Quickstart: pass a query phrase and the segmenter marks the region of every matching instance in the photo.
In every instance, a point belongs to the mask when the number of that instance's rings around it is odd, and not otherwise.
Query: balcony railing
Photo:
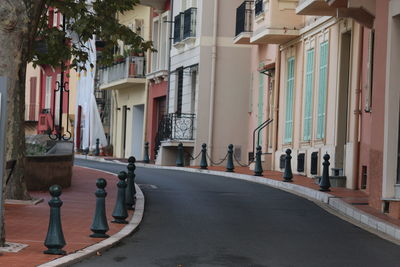
[[[252,25],[253,15],[252,8],[253,2],[251,1],[245,1],[237,8],[236,13],[236,27],[235,36],[237,36],[242,33],[247,32],[252,32]]]
[[[191,37],[195,37],[196,35],[196,19],[197,9],[195,8],[188,8],[184,13],[184,19],[183,34],[183,38],[185,39]]]
[[[118,62],[113,63],[111,66],[103,67],[99,67],[99,77],[100,85],[102,86],[119,80],[131,78],[145,78],[145,57],[130,56],[125,58]]]
[[[255,16],[261,15],[264,11],[264,5],[263,0],[256,0],[255,3]]]
[[[171,114],[166,114],[160,122],[158,130],[159,141],[168,140],[194,140],[194,124],[195,114],[191,114],[181,113],[182,114],[174,113],[169,113]]]

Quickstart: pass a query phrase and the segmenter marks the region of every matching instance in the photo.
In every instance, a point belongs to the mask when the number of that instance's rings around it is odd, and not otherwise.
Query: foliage
[[[70,62],[69,66],[75,68],[79,67],[84,69],[84,65],[88,58],[88,48],[85,44],[95,35],[97,40],[103,41],[103,46],[101,56],[98,60],[99,65],[108,65],[112,63],[114,59],[114,51],[118,44],[118,39],[134,49],[144,51],[150,50],[154,52],[151,41],[144,41],[142,37],[126,26],[119,23],[117,15],[133,9],[139,2],[139,0],[95,0],[91,1],[83,0],[45,0],[45,8],[42,10],[36,33],[34,36],[33,47],[29,56],[28,60],[33,61],[34,65],[48,64],[56,67],[60,66],[62,62]],[[48,24],[50,12],[53,8],[60,14],[64,15],[65,25],[65,32],[61,24],[57,27],[52,27]]]
[[[26,146],[26,155],[29,156],[38,156],[45,155],[46,151],[47,153],[47,149],[46,145],[38,144],[33,144],[27,143]]]

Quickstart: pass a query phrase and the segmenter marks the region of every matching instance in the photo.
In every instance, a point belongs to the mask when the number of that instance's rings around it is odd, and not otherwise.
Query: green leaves
[[[100,64],[107,65],[113,63],[113,56],[115,48],[118,44],[118,40],[122,41],[134,50],[147,51],[155,51],[152,46],[152,42],[144,41],[143,38],[126,26],[119,23],[116,14],[131,10],[140,2],[137,0],[93,0],[89,6],[86,0],[46,0],[46,10],[43,10],[37,30],[36,38],[33,42],[33,48],[29,60],[36,64],[48,64],[57,67],[63,62],[70,61],[70,67],[83,67],[88,58],[88,54],[85,45],[87,41],[91,39],[95,34],[97,40],[102,40],[104,45],[101,52],[101,56],[98,60]],[[47,23],[55,16],[60,17],[60,13],[64,16],[66,23],[64,32],[61,25],[58,27],[52,27],[53,22]],[[52,17],[48,10],[54,10],[54,15]]]

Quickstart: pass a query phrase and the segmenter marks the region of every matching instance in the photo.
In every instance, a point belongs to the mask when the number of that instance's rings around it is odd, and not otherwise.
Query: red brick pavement
[[[62,225],[65,239],[67,244],[63,249],[70,253],[89,246],[102,240],[88,237],[91,233],[90,228],[95,206],[95,198],[94,193],[96,189],[95,180],[101,177],[106,179],[108,183],[106,189],[108,193],[106,200],[106,208],[107,218],[109,222],[113,219],[111,215],[115,204],[117,188],[116,184],[118,180],[115,176],[102,172],[79,167],[74,167],[71,187],[63,190],[61,198],[64,203],[61,209]],[[52,260],[60,256],[45,255],[43,252],[46,248],[43,244],[46,236],[49,217],[49,208],[48,203],[50,196],[48,192],[30,192],[32,197],[39,198],[43,198],[44,202],[34,205],[15,205],[5,204],[6,241],[18,243],[28,244],[29,246],[17,253],[3,253],[0,257],[0,266],[14,267],[21,266],[21,267],[34,266]],[[114,234],[123,228],[124,225],[109,223],[110,229],[108,233],[110,235]],[[134,214],[130,210],[128,220]]]

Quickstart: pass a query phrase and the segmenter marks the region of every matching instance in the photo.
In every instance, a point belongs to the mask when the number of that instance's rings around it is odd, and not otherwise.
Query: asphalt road
[[[286,192],[258,184],[216,176],[166,170],[137,168],[137,183],[141,184],[146,199],[144,219],[136,233],[102,255],[88,259],[74,266],[135,266],[144,267],[159,266],[163,267],[216,266],[254,267],[269,266],[316,266],[320,267],[331,266],[400,266],[400,250],[398,246],[338,218],[322,209],[312,202]],[[74,164],[118,173],[124,167],[120,165],[76,160]]]

